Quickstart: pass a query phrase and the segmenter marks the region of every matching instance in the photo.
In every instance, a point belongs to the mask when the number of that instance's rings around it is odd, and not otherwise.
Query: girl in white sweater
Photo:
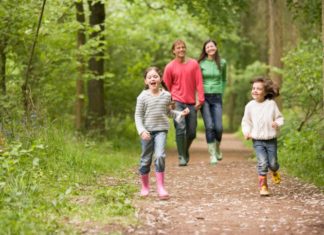
[[[279,127],[283,125],[284,119],[277,105],[273,99],[274,98],[279,95],[279,90],[270,79],[258,78],[252,81],[252,89],[251,93],[253,100],[250,101],[245,107],[244,115],[242,121],[242,129],[245,139],[252,139],[258,163],[257,164],[259,179],[260,196],[267,196],[270,194],[268,190],[267,177],[268,169],[270,169],[272,173],[272,179],[274,183],[279,184],[281,180],[279,173],[278,174],[279,165],[277,157],[277,138]]]

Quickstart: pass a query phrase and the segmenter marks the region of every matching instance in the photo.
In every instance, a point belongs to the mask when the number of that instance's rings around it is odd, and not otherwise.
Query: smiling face
[[[262,82],[254,82],[252,86],[252,90],[251,92],[252,98],[258,102],[263,102],[265,99],[266,94],[265,91],[264,83]]]
[[[205,47],[205,51],[208,56],[209,59],[210,57],[210,59],[215,57],[215,56],[217,49],[216,45],[212,42],[208,42]]]
[[[145,83],[152,92],[155,93],[159,91],[159,89],[161,82],[161,78],[157,71],[153,70],[150,70],[146,75],[145,79]]]
[[[181,42],[179,42],[175,44],[173,49],[173,53],[177,59],[184,60],[186,55],[186,45],[183,43]]]

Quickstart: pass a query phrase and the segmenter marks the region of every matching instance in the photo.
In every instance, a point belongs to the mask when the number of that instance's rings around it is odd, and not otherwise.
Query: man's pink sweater
[[[176,58],[166,65],[164,72],[163,79],[171,94],[173,100],[188,104],[196,104],[196,90],[198,94],[198,100],[200,104],[204,103],[204,93],[201,70],[198,63],[193,59],[189,59],[184,63],[179,62]]]

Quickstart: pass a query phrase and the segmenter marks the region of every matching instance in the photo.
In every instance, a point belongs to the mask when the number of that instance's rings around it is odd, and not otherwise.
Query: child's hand
[[[185,116],[189,114],[190,112],[189,108],[188,107],[181,112],[181,116]]]
[[[150,133],[146,131],[145,131],[140,134],[142,135],[140,135],[143,140],[150,140],[151,138]]]
[[[276,122],[272,122],[272,128],[277,129],[279,126]]]
[[[244,137],[247,141],[248,140],[252,138],[250,133],[246,134],[245,133]]]

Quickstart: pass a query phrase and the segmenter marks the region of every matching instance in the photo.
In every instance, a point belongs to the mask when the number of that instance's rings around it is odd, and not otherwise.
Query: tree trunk
[[[272,67],[282,68],[283,66],[281,61],[283,48],[283,44],[282,40],[283,36],[282,27],[282,13],[281,0],[268,0],[269,16],[269,65]],[[282,81],[282,76],[279,74],[272,71],[270,71],[270,78],[280,87],[281,87]],[[278,100],[278,104],[280,108],[281,106],[281,100]]]
[[[96,48],[93,48],[93,53],[89,61],[89,68],[94,78],[90,79],[87,84],[88,97],[89,101],[87,127],[91,130],[95,130],[104,131],[104,116],[105,112],[104,103],[104,82],[102,76],[104,73],[104,62],[103,55],[104,37],[103,33],[104,31],[105,11],[104,4],[99,1],[93,1],[89,0],[88,2],[90,10],[90,27],[99,26],[99,30],[94,30],[89,37],[93,40],[98,40],[100,45]]]
[[[29,123],[30,115],[31,112],[34,107],[32,97],[31,90],[29,82],[29,78],[31,69],[32,61],[37,41],[41,25],[42,19],[44,13],[46,2],[46,0],[43,0],[40,15],[38,21],[37,28],[36,32],[31,51],[26,71],[24,82],[22,86],[23,102],[27,124]]]
[[[3,39],[0,43],[0,87],[2,94],[2,95],[6,95],[6,57],[7,59],[5,51],[6,45],[5,39]]]
[[[323,56],[324,54],[324,0],[322,0],[322,44],[323,46],[322,45]],[[323,85],[322,83],[323,87],[323,96],[322,103],[323,101],[322,106],[324,110],[324,56],[322,58],[323,58],[322,67],[322,73]]]
[[[78,68],[79,72],[79,76],[76,82],[76,95],[75,116],[75,121],[76,129],[79,131],[83,129],[84,129],[84,81],[85,65],[83,56],[80,52],[77,59],[79,66]],[[80,47],[86,43],[85,29],[84,28],[85,18],[83,5],[83,1],[79,1],[81,2],[75,2],[76,10],[76,18],[79,23],[80,23],[81,27],[78,31],[77,34],[77,46],[79,52]]]

